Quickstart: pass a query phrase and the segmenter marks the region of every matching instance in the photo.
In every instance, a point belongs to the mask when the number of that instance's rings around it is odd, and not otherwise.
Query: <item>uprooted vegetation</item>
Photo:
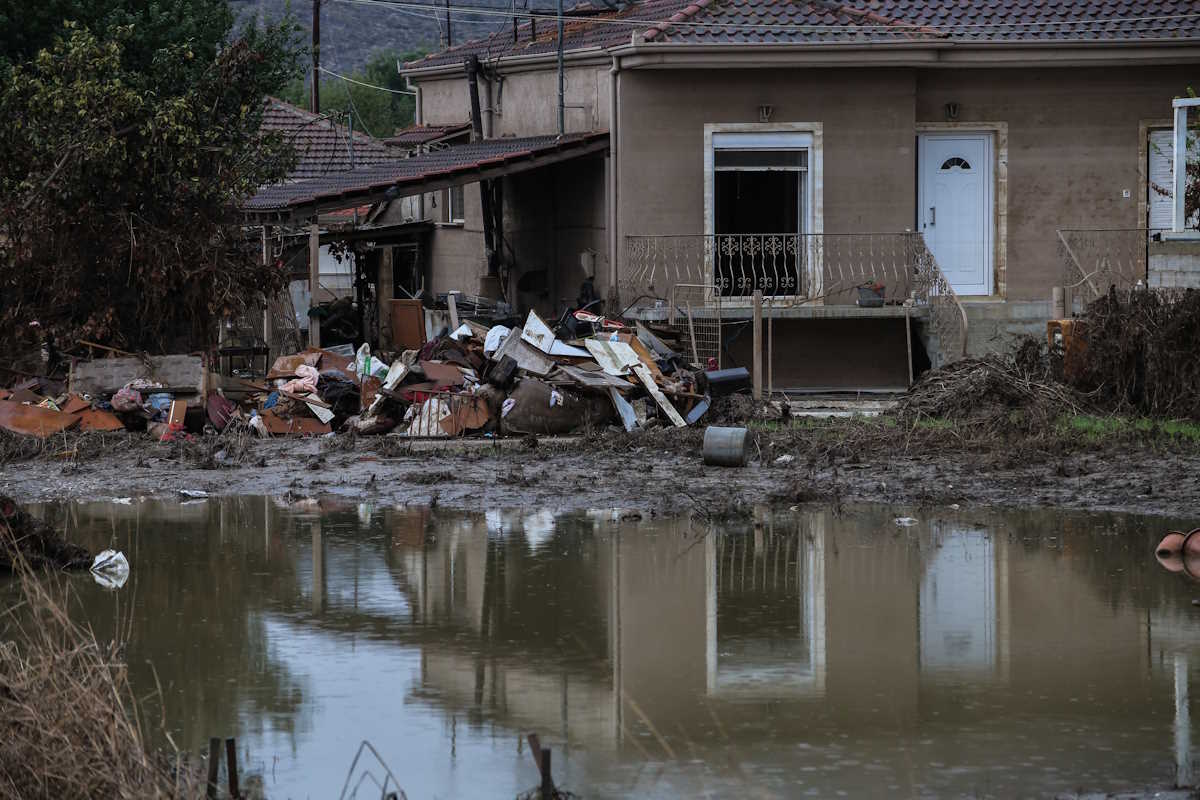
[[[200,775],[182,767],[183,761],[154,753],[147,748],[138,705],[129,683],[122,642],[101,643],[90,630],[71,620],[67,610],[71,602],[69,591],[51,577],[35,572],[26,561],[18,564],[21,599],[0,615],[0,797],[39,799],[82,797],[142,799],[200,797]],[[0,536],[11,537],[10,527],[0,522]]]

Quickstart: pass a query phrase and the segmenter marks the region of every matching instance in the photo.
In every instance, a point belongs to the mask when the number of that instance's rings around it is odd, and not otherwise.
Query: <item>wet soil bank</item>
[[[214,443],[187,448],[130,437],[104,447],[49,447],[41,455],[0,465],[0,492],[24,502],[64,499],[92,500],[138,496],[169,496],[187,490],[219,495],[264,494],[306,496],[332,494],[387,503],[437,504],[470,509],[533,506],[559,511],[607,506],[661,513],[697,510],[720,514],[763,503],[787,506],[809,502],[881,502],[913,506],[1040,506],[1187,516],[1200,506],[1200,447],[1166,447],[1154,442],[1119,442],[1072,449],[1059,442],[1032,446],[1026,441],[996,444],[990,448],[945,446],[954,433],[917,434],[901,432],[861,438],[845,447],[846,438],[801,431],[756,434],[748,467],[713,468],[702,464],[700,429],[540,441],[400,442],[393,437],[252,441],[234,449]],[[90,456],[70,458],[86,449]]]

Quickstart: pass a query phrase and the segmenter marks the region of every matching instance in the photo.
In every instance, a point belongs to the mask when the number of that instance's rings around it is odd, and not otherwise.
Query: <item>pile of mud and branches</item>
[[[142,799],[200,797],[203,789],[197,772],[180,768],[181,760],[154,754],[147,748],[125,663],[121,659],[122,642],[100,643],[91,631],[72,621],[67,611],[71,598],[64,587],[20,565],[21,599],[0,616],[0,796],[31,800],[94,797]]]
[[[13,572],[24,566],[30,568],[87,569],[91,563],[91,556],[85,548],[67,541],[57,530],[25,511],[11,498],[0,496],[0,573]]]
[[[1004,429],[1021,428],[1028,430],[1043,429],[1053,424],[1065,414],[1080,413],[1090,408],[1089,400],[1055,376],[1054,362],[1044,345],[1032,338],[1025,338],[1010,354],[994,354],[977,358],[965,358],[928,373],[914,385],[897,407],[897,416],[903,420],[932,419],[974,424]]]
[[[87,431],[65,431],[43,439],[16,434],[0,429],[0,468],[14,463],[36,459],[58,460],[66,464],[91,461],[114,455],[135,448],[138,440],[121,432]]]
[[[1134,413],[1150,417],[1200,419],[1200,359],[1195,358],[1200,349],[1200,291],[1167,292],[1144,290],[1118,291],[1114,288],[1105,296],[1091,303],[1081,324],[1079,345],[1065,348],[1062,377],[1072,385],[1091,395],[1096,405],[1118,413]]]

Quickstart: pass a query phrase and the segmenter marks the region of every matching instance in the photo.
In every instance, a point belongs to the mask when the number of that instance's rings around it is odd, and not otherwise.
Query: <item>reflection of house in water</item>
[[[734,730],[743,756],[781,765],[793,757],[780,741],[821,745],[850,736],[856,757],[934,789],[962,789],[953,774],[928,767],[909,750],[915,739],[936,743],[941,763],[1026,763],[1035,746],[1026,735],[1029,725],[1055,725],[1054,767],[1072,775],[1111,768],[1112,751],[1096,746],[1129,725],[1171,725],[1172,698],[1157,697],[1175,667],[1151,662],[1145,613],[1136,602],[1113,602],[1094,581],[1104,566],[1083,534],[1046,540],[942,522],[902,531],[880,510],[837,519],[824,512],[762,517],[758,524],[706,536],[680,520],[624,521],[614,518],[509,514],[427,520],[411,511],[383,513],[388,570],[404,597],[405,640],[422,649],[418,695],[468,721],[489,721],[516,732],[536,730],[556,746],[615,756],[674,760],[709,747],[722,752]],[[1151,754],[1122,754],[1131,771],[1152,768]],[[869,773],[844,778],[868,791]],[[1181,764],[1191,747],[1184,739]]]

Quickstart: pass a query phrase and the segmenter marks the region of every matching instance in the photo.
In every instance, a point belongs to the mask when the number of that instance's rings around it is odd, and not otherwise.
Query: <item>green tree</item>
[[[295,158],[290,146],[279,135],[259,135],[264,98],[297,74],[294,26],[288,23],[212,38],[224,25],[208,29],[207,40],[192,37],[162,43],[132,58],[129,48],[147,46],[135,25],[123,25],[98,33],[70,21],[50,48],[40,50],[27,62],[13,62],[0,78],[0,114],[8,122],[0,128],[0,347],[33,344],[42,332],[66,343],[83,338],[156,353],[211,343],[217,320],[256,302],[283,283],[283,275],[259,264],[257,249],[239,226],[235,208],[260,186],[284,179]]]
[[[396,62],[415,60],[427,54],[427,50],[420,49],[401,53],[394,50],[377,51],[369,60],[363,69],[347,76],[360,84],[325,75],[320,82],[321,110],[346,122],[352,114],[355,130],[362,130],[377,138],[388,138],[397,130],[411,125],[415,117],[415,101],[412,95],[394,93],[371,87],[380,87],[397,91],[408,91],[403,78],[397,73]],[[280,98],[295,105],[306,108],[310,107],[309,84],[304,78],[289,84],[280,94]]]
[[[73,21],[78,27],[102,34],[120,28],[126,28],[121,57],[122,64],[138,82],[156,84],[169,77],[153,68],[155,59],[162,47],[189,44],[198,64],[206,64],[211,62],[233,28],[234,16],[226,0],[0,0],[0,64],[11,66],[33,60],[41,50],[52,48],[56,39],[62,34],[64,20]]]

